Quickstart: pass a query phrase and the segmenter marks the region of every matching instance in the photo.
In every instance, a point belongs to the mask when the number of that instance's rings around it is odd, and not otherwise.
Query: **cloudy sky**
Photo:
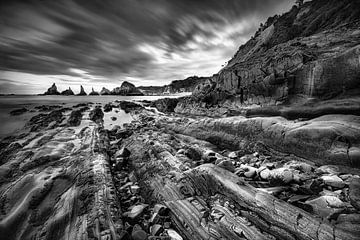
[[[55,0],[2,0],[0,4],[0,93],[42,93],[55,81],[60,92],[69,86],[77,92],[81,83],[88,92],[93,87],[99,91],[103,85],[110,89],[121,84],[124,79],[138,85],[164,85],[176,79],[183,79],[189,76],[210,76],[219,71],[224,63],[232,57],[240,45],[244,43],[254,34],[260,23],[265,21],[269,16],[286,11],[293,5],[293,0]]]

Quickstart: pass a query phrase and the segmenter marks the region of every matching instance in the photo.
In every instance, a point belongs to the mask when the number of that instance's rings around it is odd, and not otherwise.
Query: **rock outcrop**
[[[266,106],[278,104],[291,104],[295,102],[305,102],[308,98],[328,99],[336,96],[349,94],[360,89],[360,84],[358,80],[360,72],[360,64],[358,60],[360,52],[359,38],[360,12],[356,0],[335,1],[316,0],[307,2],[299,6],[295,6],[288,12],[280,16],[271,17],[267,21],[246,44],[242,45],[235,55],[221,71],[196,88],[192,97],[183,100],[187,103],[178,105],[177,111],[185,113],[191,109],[209,108],[218,105],[227,105],[232,108],[239,109],[252,106]]]
[[[100,90],[100,95],[110,95],[111,94],[110,90],[109,90],[104,87],[103,87],[101,91]]]
[[[94,91],[93,87],[92,90],[92,91],[88,94],[93,96],[97,96],[100,94],[98,92]]]
[[[173,94],[185,92],[193,92],[195,88],[198,84],[202,83],[208,78],[204,77],[201,77],[194,76],[181,80],[175,80],[170,83],[170,84],[162,86],[143,86],[137,87],[146,95],[160,95]]]
[[[79,95],[78,93],[77,96],[86,96],[87,94],[84,90],[83,86],[81,84],[80,89]]]
[[[61,92],[61,95],[65,95],[69,96],[70,95],[74,95],[74,93],[70,87],[68,87],[70,88]]]
[[[55,83],[53,83],[53,85],[49,88],[48,89],[44,94],[45,95],[60,95],[60,94],[57,89],[57,87]]]
[[[122,86],[114,88],[111,92],[112,95],[132,96],[140,96],[144,95],[141,91],[132,84],[126,81],[125,81],[120,85]]]
[[[159,99],[154,101],[149,105],[152,107],[154,107],[161,112],[170,113],[168,112],[173,112],[177,105],[179,100],[175,98],[162,98],[164,99]]]

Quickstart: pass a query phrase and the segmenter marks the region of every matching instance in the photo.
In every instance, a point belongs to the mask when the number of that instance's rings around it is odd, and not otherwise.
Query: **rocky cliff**
[[[110,95],[111,94],[110,90],[109,90],[104,87],[103,87],[101,91],[100,92],[101,95]]]
[[[203,83],[208,78],[204,77],[202,77],[192,76],[182,80],[175,80],[170,83],[170,84],[162,86],[140,86],[139,89],[147,95],[154,95],[173,94],[185,92],[193,92],[195,88],[198,84]]]
[[[345,0],[341,1],[331,0],[315,0],[295,7],[281,16],[275,16],[268,19],[248,42],[240,47],[234,56],[222,70],[197,87],[190,98],[186,98],[178,106],[176,111],[186,113],[190,110],[201,113],[205,109],[220,106],[225,106],[236,109],[241,109],[251,106],[265,106],[282,104],[305,103],[309,98],[326,99],[347,95],[356,92],[360,89],[360,63],[359,59],[360,51],[360,15],[359,0]]]
[[[112,95],[116,95],[131,96],[138,96],[145,95],[137,88],[133,84],[126,81],[125,81],[120,85],[122,86],[114,88],[111,92]]]

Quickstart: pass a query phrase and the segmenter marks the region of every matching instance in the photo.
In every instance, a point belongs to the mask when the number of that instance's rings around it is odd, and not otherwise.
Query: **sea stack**
[[[70,89],[64,90],[65,91],[61,92],[61,95],[67,95],[65,96],[74,95],[74,93],[70,87],[68,88]]]
[[[60,95],[60,94],[57,89],[57,87],[55,83],[53,83],[53,85],[49,88],[48,89],[44,94],[45,95]]]
[[[88,94],[94,96],[100,95],[99,94],[99,93],[95,91],[94,90],[92,87],[92,91]]]
[[[79,92],[78,96],[86,96],[87,94],[84,90],[83,86],[81,84],[80,89],[80,94]]]

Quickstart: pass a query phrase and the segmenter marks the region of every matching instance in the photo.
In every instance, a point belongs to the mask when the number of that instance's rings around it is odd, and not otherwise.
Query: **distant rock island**
[[[92,91],[88,94],[93,96],[96,95],[112,95],[133,96],[141,96],[145,94],[141,91],[131,83],[124,81],[121,85],[120,87],[116,87],[111,91],[103,87],[100,93],[95,91],[92,87]],[[68,89],[60,93],[59,92],[55,83],[53,83],[53,85],[42,95],[75,95],[71,88]],[[79,94],[75,94],[78,96],[86,96],[87,94],[84,89],[83,86],[80,86],[80,90]]]
[[[120,87],[117,87],[110,91],[110,90],[104,87],[102,89],[100,92],[95,91],[92,87],[92,91],[88,94],[93,96],[100,95],[112,95],[131,96],[154,95],[161,95],[174,94],[184,92],[193,92],[198,85],[204,83],[209,78],[203,77],[193,76],[187,78],[183,80],[173,80],[170,84],[162,86],[143,86],[137,87],[133,84],[127,81],[123,82]],[[42,95],[67,95],[65,96],[75,95],[71,88],[65,90],[60,93],[57,89],[56,83],[52,83],[54,84]],[[79,94],[75,94],[78,96],[86,96],[87,94],[81,85]]]

